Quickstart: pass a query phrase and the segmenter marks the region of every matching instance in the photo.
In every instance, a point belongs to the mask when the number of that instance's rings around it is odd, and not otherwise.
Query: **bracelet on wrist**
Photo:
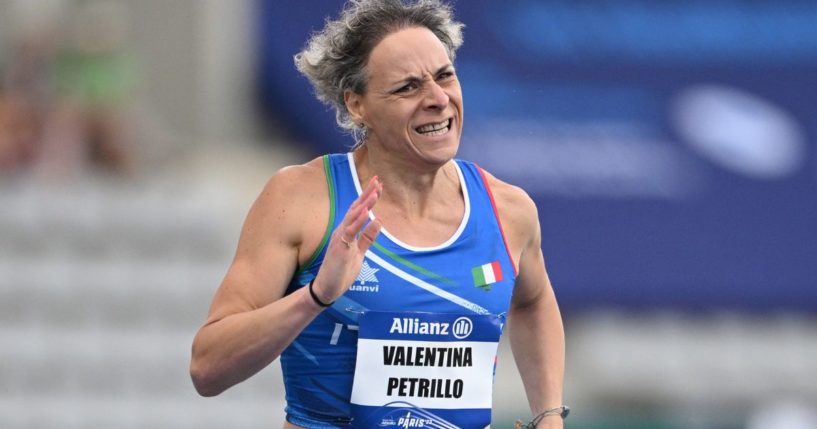
[[[551,408],[547,409],[533,418],[529,423],[525,424],[521,421],[517,420],[515,425],[515,429],[535,429],[540,422],[546,417],[553,416],[560,416],[563,420],[567,417],[570,411],[569,407],[563,405],[563,406]]]
[[[334,304],[334,301],[327,303],[325,303],[318,298],[313,289],[313,284],[315,280],[315,278],[314,278],[309,282],[308,287],[308,289],[311,296],[314,302],[321,307],[325,308],[329,307]]]

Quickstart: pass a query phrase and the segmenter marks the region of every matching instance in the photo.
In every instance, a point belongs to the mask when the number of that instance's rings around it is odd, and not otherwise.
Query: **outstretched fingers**
[[[379,219],[374,219],[366,226],[362,233],[358,242],[358,247],[361,253],[365,253],[371,246],[379,234],[382,227],[382,225]]]
[[[312,287],[319,290],[319,304],[331,302],[346,291],[359,273],[363,257],[377,236],[381,228],[378,220],[369,221],[369,213],[376,203],[382,191],[382,185],[375,176],[369,183],[358,199],[351,205],[338,227],[332,234],[327,254],[316,277],[318,279]]]
[[[360,196],[350,207],[339,229],[340,235],[340,239],[347,247],[351,247],[351,243],[355,240],[367,221],[369,212],[375,205],[382,191],[382,185],[376,175],[369,182],[366,188]]]
[[[356,239],[358,234],[363,227],[365,223],[368,219],[368,210],[364,207],[359,207],[357,213],[353,213],[353,218],[351,218],[349,223],[344,226],[341,237],[342,237],[346,240],[351,241]]]
[[[362,192],[359,198],[354,203],[361,203],[368,200],[368,199],[372,194],[376,194],[376,197],[379,197],[380,193],[382,193],[382,184],[377,176],[373,176],[370,180],[366,187]]]
[[[370,181],[362,192],[360,196],[355,200],[349,208],[349,212],[352,212],[362,205],[364,205],[368,202],[370,202],[370,197],[375,193],[375,202],[379,196],[382,191],[382,184],[377,176],[374,176]],[[371,204],[370,209],[373,204]]]

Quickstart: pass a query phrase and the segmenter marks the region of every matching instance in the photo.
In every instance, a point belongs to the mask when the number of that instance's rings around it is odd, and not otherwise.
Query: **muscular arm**
[[[520,372],[532,412],[534,416],[549,408],[557,407],[563,404],[562,395],[565,352],[563,325],[556,299],[545,269],[543,258],[537,233],[535,244],[522,254],[519,273],[509,313],[509,324],[510,342],[516,363]],[[561,418],[555,416],[546,418],[539,424],[538,428],[562,428]]]
[[[509,311],[508,323],[511,348],[523,382],[531,410],[534,416],[549,408],[561,406],[565,355],[564,332],[559,308],[546,271],[541,246],[541,235],[536,207],[532,200],[520,189],[491,178],[497,204],[512,255],[518,263],[518,274]],[[563,428],[561,418],[554,416],[545,418],[537,428]]]
[[[190,373],[197,391],[204,396],[213,396],[246,379],[270,364],[323,309],[314,302],[305,287],[285,297],[285,290],[299,263],[303,263],[317,247],[328,221],[328,192],[319,159],[306,165],[285,169],[273,176],[251,209],[244,224],[235,258],[214,298],[206,321],[197,334],[193,343]],[[347,249],[336,237],[341,233],[352,238],[366,220],[366,211],[374,205],[382,188],[374,179],[359,200],[354,203],[329,242],[324,263],[314,283],[314,289],[324,303],[332,301],[348,288],[360,268],[362,256],[379,231],[379,224],[374,222],[367,227],[356,246]]]

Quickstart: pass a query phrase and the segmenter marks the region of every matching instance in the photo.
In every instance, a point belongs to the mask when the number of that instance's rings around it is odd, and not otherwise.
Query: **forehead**
[[[391,33],[375,46],[370,55],[367,66],[370,80],[399,80],[410,75],[418,77],[426,73],[431,73],[450,63],[447,52],[442,42],[427,28],[411,27]]]

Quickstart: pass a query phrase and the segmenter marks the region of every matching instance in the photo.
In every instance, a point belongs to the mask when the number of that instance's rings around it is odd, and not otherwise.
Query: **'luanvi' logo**
[[[359,274],[352,286],[348,289],[351,291],[360,292],[379,292],[379,281],[375,275],[379,270],[379,269],[371,267],[366,260],[364,260]]]

